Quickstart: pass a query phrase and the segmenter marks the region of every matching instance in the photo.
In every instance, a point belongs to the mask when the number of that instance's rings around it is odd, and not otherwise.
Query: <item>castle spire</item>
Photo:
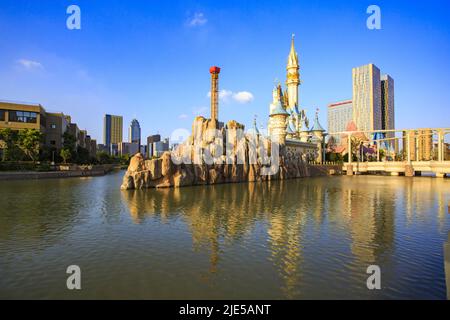
[[[300,79],[298,57],[297,53],[295,49],[295,35],[292,33],[291,46],[288,58],[287,68],[287,78],[286,83],[288,90],[287,99],[288,97],[288,107],[292,110],[299,106],[299,97],[298,88],[300,84]]]
[[[298,56],[295,49],[295,34],[292,34],[291,45],[290,51],[288,59],[288,68],[291,67],[298,67]]]

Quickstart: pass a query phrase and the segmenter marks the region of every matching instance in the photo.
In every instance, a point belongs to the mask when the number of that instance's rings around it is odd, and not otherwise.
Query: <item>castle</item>
[[[123,179],[122,189],[162,188],[237,182],[272,181],[311,176],[311,169],[308,165],[309,161],[322,162],[324,131],[319,122],[317,112],[312,128],[308,129],[309,124],[304,110],[299,111],[298,90],[300,82],[298,56],[292,39],[291,49],[288,60],[287,71],[287,89],[284,93],[279,83],[273,91],[273,100],[270,106],[268,131],[270,136],[266,136],[258,131],[255,121],[253,133],[244,132],[245,126],[232,119],[225,124],[219,121],[219,76],[221,69],[216,66],[210,67],[211,81],[211,104],[210,119],[198,115],[194,120],[191,134],[188,139],[169,152],[165,152],[160,158],[146,160],[141,154],[137,154],[131,159],[129,167]]]
[[[318,121],[318,111],[316,113],[313,125],[309,130],[309,121],[304,110],[299,107],[299,86],[301,83],[299,70],[300,70],[298,55],[295,49],[294,38],[293,34],[291,42],[291,46],[287,64],[287,74],[286,85],[287,89],[283,92],[281,84],[277,84],[273,91],[273,100],[269,108],[269,113],[268,132],[270,137],[281,145],[286,147],[288,152],[298,153],[308,157],[308,160],[313,160],[319,162],[323,162],[323,144],[325,135],[325,131]]]

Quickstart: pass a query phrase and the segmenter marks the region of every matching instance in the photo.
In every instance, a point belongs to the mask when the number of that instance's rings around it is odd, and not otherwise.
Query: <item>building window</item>
[[[9,116],[9,121],[14,122],[33,123],[37,123],[37,115],[35,112],[17,111],[10,111]]]
[[[6,114],[5,110],[0,110],[0,121],[5,121],[5,114]]]
[[[56,141],[55,140],[51,140],[50,143],[52,145],[56,145]]]
[[[56,124],[51,124],[51,129],[56,129]]]

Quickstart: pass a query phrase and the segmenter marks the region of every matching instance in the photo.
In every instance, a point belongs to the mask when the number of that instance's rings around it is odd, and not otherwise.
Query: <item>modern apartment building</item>
[[[345,131],[349,122],[351,122],[353,118],[353,111],[352,100],[342,100],[344,101],[339,101],[328,105],[328,134]],[[329,137],[334,139],[335,143],[340,145],[341,139],[341,135],[330,135]]]
[[[132,156],[141,151],[140,150],[138,143],[123,142],[119,142],[121,143],[118,143],[118,154],[121,155],[128,155]]]
[[[46,113],[44,108],[39,104],[32,104],[20,103],[4,101],[0,101],[0,129],[4,129],[8,128],[13,130],[28,129],[34,129],[38,130],[43,133],[45,133],[46,125]]]
[[[97,147],[93,148],[93,140],[96,144],[96,141],[89,138],[86,130],[79,130],[77,124],[72,122],[71,116],[58,112],[48,112],[39,104],[33,104],[4,101],[0,101],[0,129],[4,129],[8,128],[13,130],[32,129],[38,130],[44,135],[43,144],[48,147],[58,150],[64,146],[64,133],[67,132],[73,135],[76,139],[76,146],[80,146],[88,149],[91,156],[95,156]]]
[[[428,129],[422,129],[424,130],[410,131],[406,132],[408,133],[403,132],[403,150],[406,158],[407,157],[408,147],[408,134],[409,136],[409,145],[410,159],[413,161],[426,161],[433,160],[433,134],[432,130]]]
[[[154,152],[154,143],[157,142],[161,141],[161,137],[158,133],[157,135],[152,135],[147,137],[147,158],[151,158],[153,156]]]
[[[106,114],[104,117],[104,143],[106,146],[110,146],[113,144],[117,144],[123,141],[123,118],[122,116],[118,116]]]
[[[387,130],[391,130],[395,129],[395,116],[394,93],[394,80],[388,75],[381,75],[381,100],[382,122],[382,129]],[[387,138],[395,138],[395,132],[390,132],[385,134]],[[392,147],[396,146],[394,140],[389,140],[388,144]]]
[[[358,130],[378,130],[382,129],[382,114],[381,91],[381,86],[380,69],[373,64],[370,64],[352,69],[353,91],[353,118]]]
[[[45,143],[47,146],[55,148],[59,150],[63,147],[64,140],[63,135],[67,131],[69,126],[68,119],[63,113],[46,113],[46,126]]]
[[[154,142],[153,145],[153,152],[152,156],[158,157],[162,156],[162,155],[165,151],[169,151],[169,140],[170,139],[166,138],[162,141]]]

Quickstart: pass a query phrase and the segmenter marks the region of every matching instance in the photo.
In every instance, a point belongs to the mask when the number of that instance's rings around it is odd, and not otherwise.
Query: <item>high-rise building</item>
[[[138,120],[134,119],[133,119],[129,127],[128,136],[129,134],[129,142],[132,143],[137,143],[140,147],[141,143],[141,129]]]
[[[153,145],[153,155],[151,156],[161,157],[164,152],[169,151],[169,140],[170,139],[166,138],[162,141],[154,142]]]
[[[352,100],[345,100],[333,103],[328,105],[328,133],[341,132],[346,130],[348,123],[353,120],[353,113]],[[331,136],[338,145],[341,141],[341,135],[331,135]]]
[[[132,156],[141,151],[140,150],[138,143],[125,142],[121,142],[119,143],[118,144],[118,154],[122,156],[123,155],[128,155]]]
[[[382,115],[381,92],[381,85],[380,70],[373,64],[370,64],[352,69],[353,89],[353,118],[358,130],[382,130]]]
[[[426,129],[422,130],[417,131],[417,140],[418,140],[416,144],[418,148],[417,153],[418,161],[428,161],[432,160],[433,140],[433,133],[431,129]]]
[[[158,133],[157,135],[148,136],[147,139],[147,158],[151,158],[154,154],[154,149],[153,147],[155,142],[157,142],[161,141],[161,137]]]
[[[123,141],[123,120],[122,116],[118,116],[106,114],[104,117],[104,143],[106,146],[110,146],[113,144],[117,144]]]
[[[381,100],[382,122],[382,129],[387,130],[391,130],[395,129],[394,89],[394,80],[388,75],[381,75]],[[395,138],[395,132],[390,132],[385,134],[387,138]],[[392,147],[396,146],[394,140],[389,140],[388,144]]]
[[[412,161],[428,161],[432,160],[433,154],[433,133],[431,129],[421,129],[423,130],[411,131],[403,132],[403,150],[406,158],[408,155],[408,148],[410,154],[409,156]],[[409,149],[408,147],[408,139],[409,141]]]

